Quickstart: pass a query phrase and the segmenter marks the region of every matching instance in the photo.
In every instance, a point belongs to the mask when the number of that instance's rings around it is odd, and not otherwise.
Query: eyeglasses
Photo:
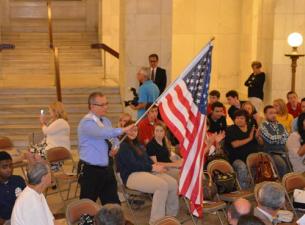
[[[108,106],[109,103],[107,102],[102,104],[96,104],[98,103],[91,104],[96,106],[103,107]]]

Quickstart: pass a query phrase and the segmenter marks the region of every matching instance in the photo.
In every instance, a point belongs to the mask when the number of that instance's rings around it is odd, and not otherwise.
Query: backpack
[[[270,161],[267,155],[259,154],[258,158],[258,162],[254,166],[254,182],[255,184],[260,183],[266,181],[276,181],[277,179],[274,172],[273,166]]]

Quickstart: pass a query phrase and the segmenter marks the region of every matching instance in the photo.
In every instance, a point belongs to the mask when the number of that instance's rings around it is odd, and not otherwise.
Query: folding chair
[[[50,194],[54,194],[58,192],[59,192],[61,198],[65,205],[65,201],[69,199],[70,190],[73,183],[76,183],[76,188],[74,197],[76,197],[76,195],[78,188],[78,178],[77,174],[73,172],[74,170],[74,166],[75,164],[70,151],[63,147],[56,147],[50,149],[46,151],[46,157],[49,164],[54,163],[64,162],[70,160],[72,163],[72,172],[70,173],[64,171],[63,167],[60,167],[60,171],[56,172],[51,171],[52,177],[55,184],[59,191],[50,193]],[[68,183],[68,188],[63,190],[60,186],[60,182]],[[67,195],[65,200],[62,194],[62,193],[66,191],[67,191]],[[46,191],[46,197],[48,194],[48,188]]]
[[[218,195],[217,195],[214,197],[216,198],[211,201],[204,201],[202,205],[203,209],[203,214],[209,214],[216,213],[217,216],[220,223],[223,225],[224,223],[219,213],[222,211],[226,219],[226,213],[225,208],[226,210],[227,205],[225,202],[220,200]],[[184,197],[183,199],[184,199],[186,205],[191,216],[192,221],[194,225],[196,225],[198,220],[193,215],[190,208],[189,200]],[[213,182],[211,174],[205,171],[203,173],[207,175],[208,175],[210,182]]]
[[[27,179],[25,169],[28,163],[27,162],[24,158],[21,153],[20,153],[14,148],[13,143],[8,137],[2,136],[0,138],[0,150],[3,150],[7,152],[12,156],[13,160],[13,168],[15,169],[20,168],[22,172],[24,179]]]
[[[300,217],[297,215],[297,211],[293,205],[293,200],[291,196],[293,195],[293,191],[296,189],[305,189],[305,178],[303,174],[302,173],[292,172],[285,175],[284,176],[282,180],[282,185],[283,185],[285,189],[288,202],[294,213],[297,218]]]
[[[237,191],[231,192],[229,193],[219,194],[219,198],[224,201],[227,202],[233,202],[239,198],[253,199],[254,195],[254,193],[252,192],[241,190],[239,183],[237,179],[235,179],[236,181],[237,187]],[[218,160],[214,160],[208,164],[207,168],[208,174],[209,172],[212,176],[213,178],[213,171],[217,169],[224,173],[235,173],[235,172],[232,166],[227,161],[220,159]]]
[[[280,180],[276,166],[272,158],[269,154],[262,152],[258,152],[260,153],[253,153],[248,156],[246,162],[249,174],[251,178],[253,184],[256,185],[253,172],[253,169],[257,163],[260,159],[260,155],[263,155],[264,158],[268,159],[269,162],[272,167],[273,172],[273,176],[277,178],[279,182],[279,180]]]
[[[91,216],[95,216],[97,214],[101,207],[96,203],[93,201],[89,199],[79,199],[81,200],[76,200],[68,204],[66,211],[66,220],[68,225],[70,225],[77,224],[77,223],[82,215],[87,214]]]
[[[181,224],[175,217],[167,216],[155,222],[154,225],[181,225]]]
[[[122,193],[126,201],[126,203],[130,211],[134,221],[136,221],[135,212],[136,209],[140,209],[139,208],[138,206],[135,206],[135,201],[140,199],[144,201],[148,199],[152,200],[151,195],[148,193],[141,192],[136,190],[130,189],[124,185],[124,184],[120,176],[120,174],[117,168],[115,160],[114,161],[113,165],[114,173],[117,181],[118,187],[118,191],[119,189]]]

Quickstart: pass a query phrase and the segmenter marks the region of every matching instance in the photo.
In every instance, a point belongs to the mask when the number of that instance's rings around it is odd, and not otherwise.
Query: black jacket
[[[160,95],[165,90],[167,82],[167,79],[166,70],[159,67],[157,67],[155,77],[154,83],[157,85],[160,91]]]
[[[249,77],[245,83],[245,87],[246,85],[248,88],[248,97],[256,97],[261,99],[262,101],[264,97],[263,89],[265,80],[265,73],[262,72],[262,73],[255,75],[252,73]]]

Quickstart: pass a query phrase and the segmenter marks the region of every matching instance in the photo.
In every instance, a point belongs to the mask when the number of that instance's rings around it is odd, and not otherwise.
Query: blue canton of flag
[[[211,56],[213,46],[210,46],[209,50],[206,53],[197,64],[193,68],[184,78],[184,80],[188,89],[191,93],[195,103],[199,109],[201,113],[206,115],[207,111],[208,92],[209,88],[210,79],[211,67]]]

